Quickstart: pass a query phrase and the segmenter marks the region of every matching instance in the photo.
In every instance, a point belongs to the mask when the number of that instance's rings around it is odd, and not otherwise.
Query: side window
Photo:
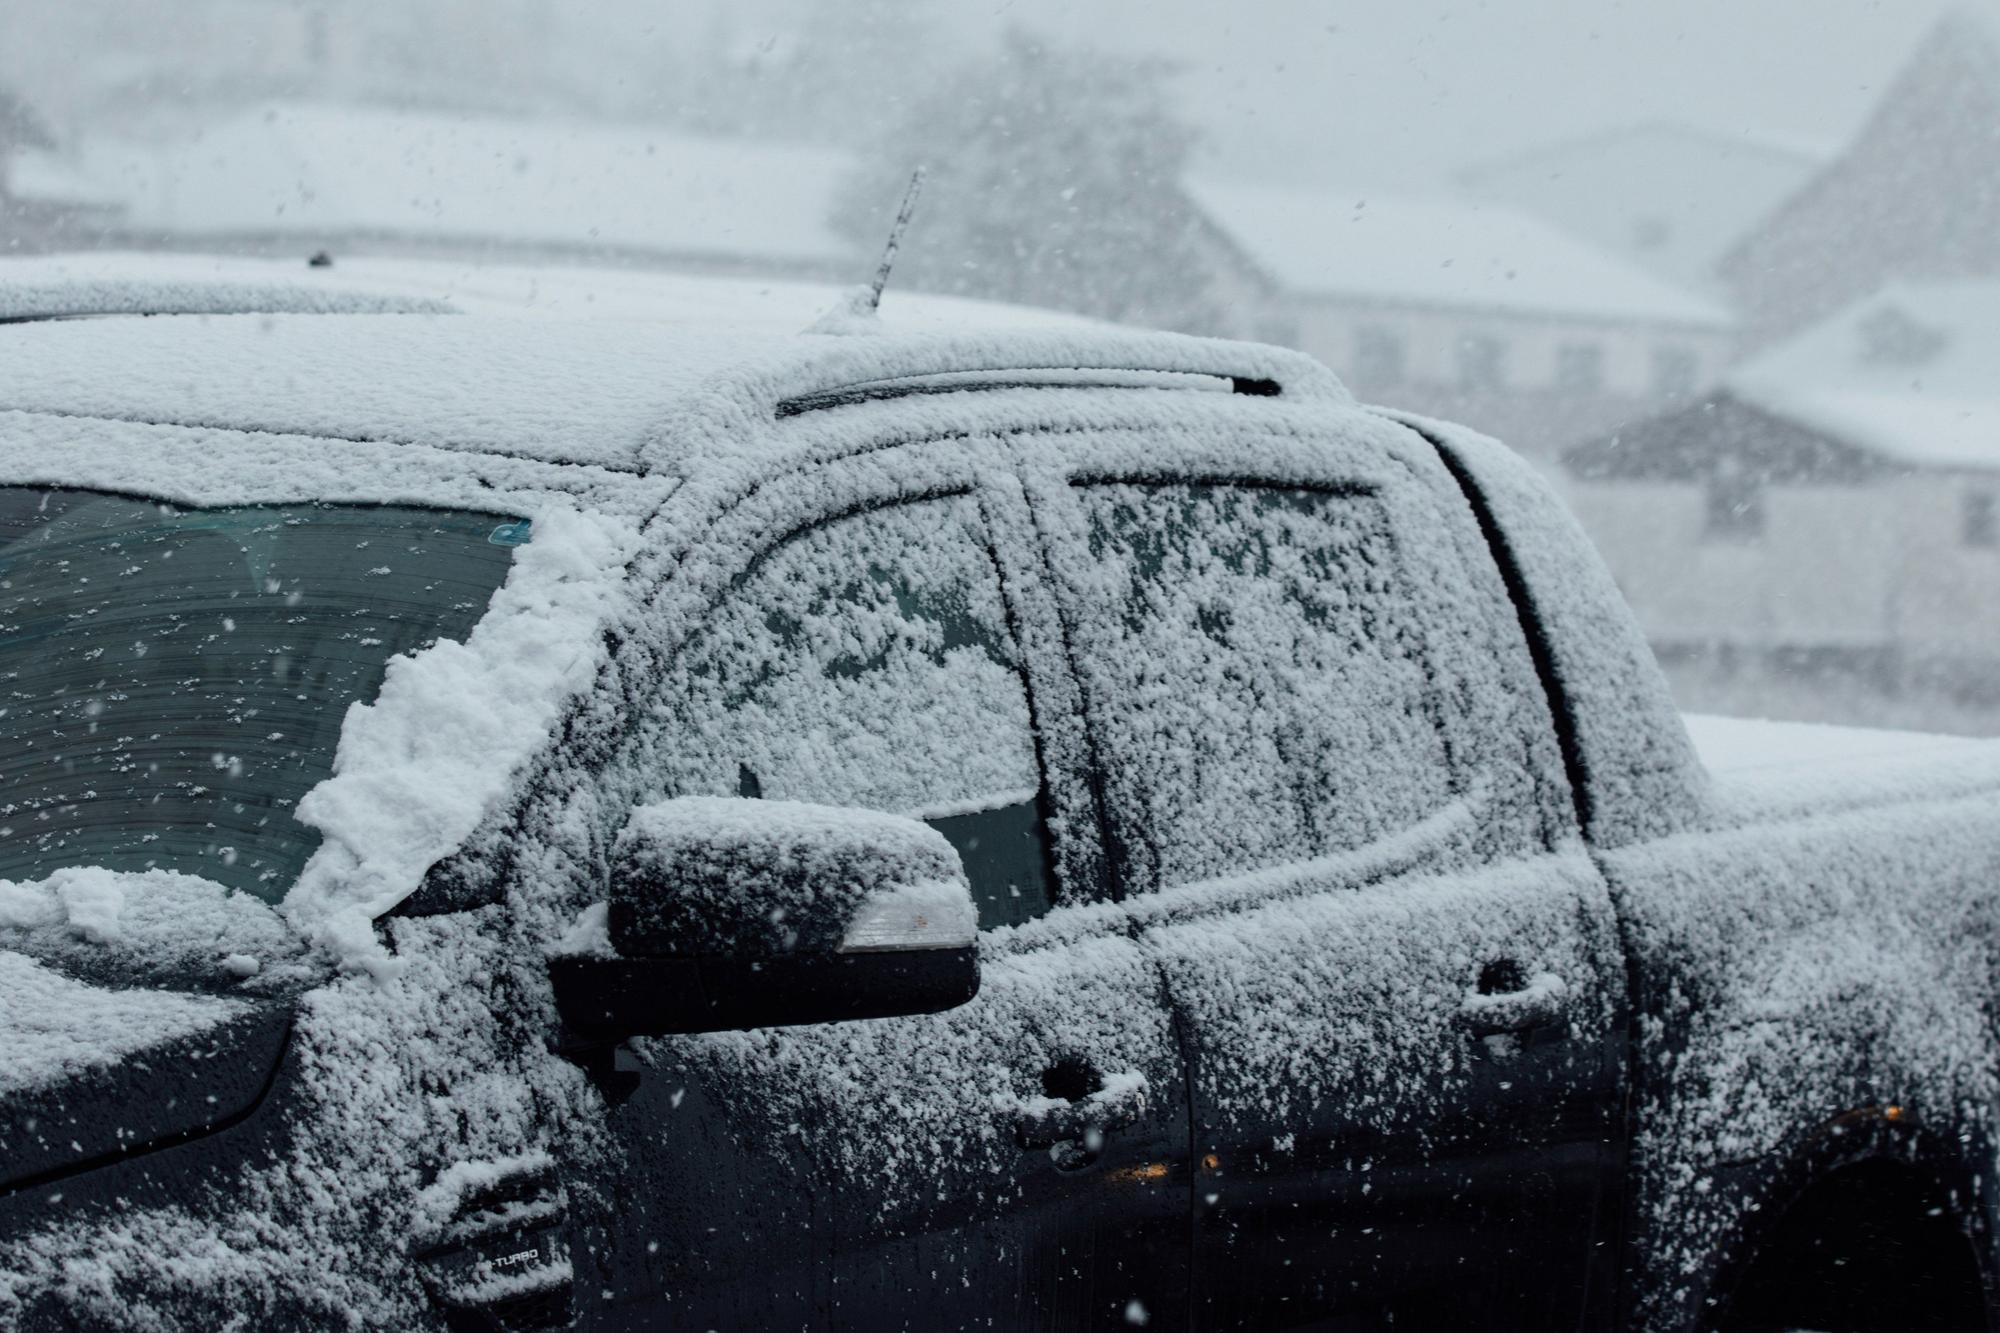
[[[1236,484],[1111,484],[1082,485],[1090,564],[1080,606],[1081,656],[1111,809],[1140,891],[1292,863],[1360,847],[1425,819],[1453,797],[1451,768],[1434,695],[1441,689],[1399,574],[1384,505],[1373,495]]]
[[[999,577],[972,498],[949,497],[856,514],[793,535],[740,577],[674,666],[662,698],[673,717],[674,740],[665,747],[669,788],[677,794],[737,795],[870,808],[922,818],[953,842],[965,863],[984,926],[1017,923],[1048,910],[1051,891],[1038,769],[1023,673],[1003,605]]]

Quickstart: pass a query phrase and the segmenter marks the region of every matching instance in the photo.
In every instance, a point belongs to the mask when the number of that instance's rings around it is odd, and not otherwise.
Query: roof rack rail
[[[1282,394],[1282,386],[1275,379],[1210,372],[1077,367],[1022,367],[999,370],[951,371],[860,381],[788,397],[777,403],[776,416],[782,419],[853,404],[914,396],[1024,388],[1159,389],[1204,391],[1273,398]]]
[[[274,314],[454,314],[457,310],[448,300],[351,288],[324,288],[303,284],[245,281],[88,279],[19,282],[0,279],[0,325],[117,316]]]

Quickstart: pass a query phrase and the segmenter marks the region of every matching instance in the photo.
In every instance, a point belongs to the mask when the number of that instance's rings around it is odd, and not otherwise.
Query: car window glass
[[[1088,519],[1087,559],[1079,592],[1080,667],[1089,693],[1110,809],[1128,860],[1132,889],[1159,888],[1347,851],[1418,822],[1451,798],[1450,768],[1434,698],[1438,685],[1401,581],[1384,505],[1374,495],[1235,484],[1102,483],[1078,487]]]
[[[333,772],[343,723],[351,707],[376,695],[391,661],[442,638],[465,639],[503,581],[530,524],[494,515],[401,506],[312,503],[198,508],[69,489],[0,486],[0,853],[0,879],[34,880],[67,866],[89,865],[136,873],[158,868],[197,875],[274,902],[283,896],[320,843],[319,832],[292,817],[299,799]]]
[[[782,543],[740,578],[674,667],[666,696],[678,717],[666,761],[679,794],[728,794],[870,808],[923,818],[954,843],[966,865],[984,926],[1022,921],[1048,909],[1050,882],[1028,697],[993,561],[971,497],[947,497],[852,515],[811,529]]]

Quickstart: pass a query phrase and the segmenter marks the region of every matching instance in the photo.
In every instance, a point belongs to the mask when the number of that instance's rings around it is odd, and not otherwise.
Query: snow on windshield
[[[86,491],[11,486],[0,491],[0,878],[36,879],[61,866],[182,870],[277,901],[291,885],[316,844],[316,832],[293,818],[299,798],[331,773],[336,743],[349,706],[373,695],[391,658],[470,631],[530,531],[529,524],[496,516],[384,506],[296,505],[192,509]]]

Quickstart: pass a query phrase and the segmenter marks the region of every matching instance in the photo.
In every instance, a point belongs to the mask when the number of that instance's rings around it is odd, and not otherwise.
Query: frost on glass
[[[1048,890],[1037,800],[1039,781],[1026,691],[994,564],[970,498],[950,497],[852,515],[808,530],[775,548],[740,577],[672,669],[663,697],[673,735],[665,746],[670,788],[675,795],[728,795],[866,808],[923,818],[957,846],[979,903],[982,926],[1026,919],[1048,906]]]
[[[1088,519],[1088,562],[1080,572],[1081,652],[1113,814],[1136,872],[1133,887],[1165,887],[1354,849],[1423,820],[1451,799],[1450,772],[1418,626],[1412,622],[1382,504],[1369,494],[1229,484],[1123,483],[1080,487]]]

